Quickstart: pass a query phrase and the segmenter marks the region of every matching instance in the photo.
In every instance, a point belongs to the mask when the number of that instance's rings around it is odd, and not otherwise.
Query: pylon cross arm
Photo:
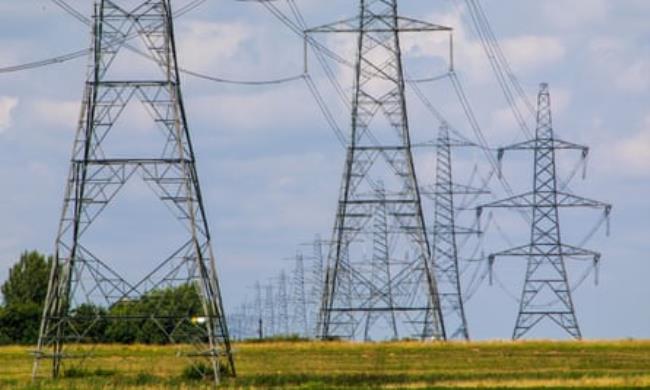
[[[499,148],[499,152],[502,153],[505,151],[528,150],[533,150],[541,148],[547,149],[551,148],[555,149],[588,151],[588,148],[589,147],[554,138],[548,145],[542,146],[538,145],[540,140],[534,139],[529,140],[503,147]]]
[[[557,196],[556,201],[544,205],[547,207],[578,207],[601,208],[605,210],[608,215],[613,207],[609,204],[564,192],[557,192]],[[522,208],[533,207],[535,204],[533,191],[522,195],[518,195],[501,200],[481,205],[476,208],[478,217],[482,214],[483,209],[488,208]]]
[[[445,31],[450,32],[454,30],[451,27],[443,26],[401,16],[395,17],[387,15],[378,15],[371,14],[363,16],[363,21],[360,17],[351,18],[311,28],[305,31],[307,33],[359,33],[359,26],[364,25],[364,33],[399,32],[434,32]],[[395,18],[398,22],[395,28]]]
[[[544,245],[538,244],[527,244],[489,255],[491,261],[498,257],[519,257],[556,256],[579,257],[592,257],[596,260],[600,258],[600,253],[591,250],[585,249],[570,245],[559,243],[561,244],[548,244]]]
[[[595,200],[590,199],[564,192],[557,192],[557,207],[579,207],[600,208],[604,209],[608,215],[612,207],[610,204]]]
[[[482,206],[477,207],[477,215],[481,215],[483,208],[517,208],[532,207],[534,204],[534,193],[532,192],[514,196],[501,200],[481,205]]]

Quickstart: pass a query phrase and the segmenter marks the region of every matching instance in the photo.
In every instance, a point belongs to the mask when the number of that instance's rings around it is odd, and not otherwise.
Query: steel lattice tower
[[[276,332],[281,335],[289,335],[289,325],[290,321],[289,306],[288,283],[288,279],[285,271],[283,268],[280,272],[277,282],[277,296],[276,300],[277,310],[277,325]]]
[[[277,335],[276,318],[276,307],[273,284],[269,283],[265,288],[264,309],[264,315],[263,319],[264,329],[264,333],[265,337],[271,337]]]
[[[433,250],[434,266],[444,320],[448,338],[469,340],[469,332],[464,307],[459,268],[459,254],[457,242],[457,236],[467,234],[480,234],[478,230],[456,226],[456,215],[455,196],[462,194],[480,194],[486,192],[481,190],[458,184],[453,181],[452,147],[475,146],[469,142],[451,139],[448,126],[444,123],[439,130],[436,146],[436,156],[435,209],[433,231]]]
[[[60,376],[65,358],[79,363],[88,358],[90,348],[83,350],[80,343],[87,345],[98,322],[132,321],[163,331],[169,343],[178,344],[177,356],[186,356],[197,368],[198,359],[206,359],[218,382],[221,361],[224,357],[226,368],[234,374],[234,366],[208,227],[181,90],[170,0],[123,1],[119,0],[101,0],[95,2],[92,55],[79,126],[76,135],[51,274],[34,365],[35,377],[43,359],[52,359],[52,376]],[[115,269],[113,259],[99,259],[87,245],[87,236],[102,213],[128,181],[136,176],[140,177],[171,210],[184,227],[185,241],[165,259],[156,262],[150,273],[137,283],[127,281],[126,270]],[[110,142],[117,126],[131,129],[118,123],[126,108],[136,101],[142,103],[161,132],[158,149],[127,157],[115,150],[117,144]],[[146,299],[156,308],[160,308],[158,299],[170,288],[185,286],[196,292],[200,303],[199,313],[190,314],[187,307],[167,307],[164,312],[117,314],[124,312],[113,308],[128,308],[131,301],[141,298]],[[152,61],[147,78],[115,79],[113,65],[116,57],[133,48],[127,41],[138,37],[143,51]],[[108,310],[104,316],[95,309],[100,306]]]
[[[307,34],[322,33],[347,33],[357,35],[357,47],[352,104],[352,123],[331,248],[329,255],[319,322],[319,335],[324,338],[356,338],[363,333],[363,325],[370,312],[376,315],[395,312],[401,337],[414,337],[444,339],[445,335],[435,277],[430,263],[431,251],[422,209],[421,196],[413,160],[405,93],[405,85],[400,42],[401,33],[450,31],[449,28],[398,16],[397,0],[361,0],[358,17],[307,30]],[[367,260],[366,254],[372,250],[374,214],[380,205],[386,209],[389,237],[390,277],[377,281],[372,278],[372,262]],[[383,196],[377,190],[379,180],[386,184]]]
[[[324,286],[325,260],[324,248],[329,244],[325,242],[317,235],[312,244],[312,251],[310,271],[308,281],[309,288],[308,297],[308,314],[310,326],[309,333],[309,337],[318,337],[318,326],[320,315],[320,309]]]
[[[302,253],[296,253],[295,267],[293,273],[293,279],[291,303],[292,303],[292,325],[293,331],[297,334],[302,334],[304,338],[309,338],[311,333],[310,328],[306,290],[305,272],[304,265],[304,258]]]
[[[254,304],[256,328],[256,334],[259,339],[263,339],[265,335],[264,332],[265,328],[264,319],[264,309],[262,295],[262,288],[258,280],[255,284],[255,299]]]
[[[385,201],[377,204],[374,211],[373,232],[372,238],[371,279],[375,285],[380,285],[386,281],[391,281],[391,264],[389,252],[389,237],[387,212]],[[393,340],[397,340],[399,336],[396,319],[394,308],[395,303],[391,284],[387,283],[385,292],[388,309],[384,312],[376,313],[373,311],[369,311],[366,318],[364,330],[364,341],[371,341],[370,333],[371,329],[376,322],[383,317],[387,323],[389,331]],[[378,183],[377,195],[380,200],[385,198],[385,191],[382,183]]]
[[[597,264],[601,254],[592,251],[565,244],[561,240],[559,208],[574,207],[603,208],[607,217],[611,209],[611,205],[581,197],[559,190],[556,172],[556,150],[579,150],[585,158],[589,148],[555,138],[552,124],[551,101],[548,84],[541,84],[538,96],[537,128],[534,139],[499,149],[499,160],[505,151],[520,150],[534,152],[534,190],[530,192],[491,203],[479,207],[479,213],[484,208],[532,208],[531,235],[531,243],[490,255],[490,263],[500,256],[527,257],[527,270],[517,319],[513,334],[513,339],[519,339],[544,319],[550,319],[574,338],[581,339],[581,333],[576,316],[564,259],[572,257],[591,257]]]

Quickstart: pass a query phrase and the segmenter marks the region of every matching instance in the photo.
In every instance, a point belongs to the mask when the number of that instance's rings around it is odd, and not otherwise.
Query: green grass
[[[238,378],[224,380],[224,388],[282,388],[311,389],[332,388],[339,389],[362,388],[447,388],[451,387],[482,388],[567,388],[650,388],[650,341],[590,342],[525,342],[431,343],[407,342],[366,344],[337,342],[274,341],[265,343],[241,343],[235,345]],[[174,348],[154,346],[106,346],[97,347],[94,357],[81,368],[69,369],[61,380],[43,379],[33,384],[29,381],[32,361],[25,347],[0,347],[0,389],[16,390],[39,389],[81,390],[92,389],[210,389],[210,383],[197,379],[186,360],[176,357]]]

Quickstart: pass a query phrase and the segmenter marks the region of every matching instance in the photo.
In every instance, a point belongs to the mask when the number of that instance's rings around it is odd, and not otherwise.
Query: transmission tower
[[[275,336],[277,331],[276,324],[276,306],[274,294],[274,290],[273,285],[269,283],[265,288],[264,316],[263,317],[264,331],[265,337],[270,337]]]
[[[324,338],[340,337],[354,338],[363,333],[363,324],[369,313],[382,314],[394,312],[397,316],[399,336],[444,339],[445,334],[435,277],[430,265],[431,251],[422,210],[421,196],[413,160],[405,94],[405,85],[400,43],[401,33],[451,31],[449,28],[398,16],[397,0],[361,0],[358,17],[307,30],[307,34],[330,33],[351,33],[357,36],[357,50],[352,105],[352,124],[333,234],[333,244],[329,253],[319,324],[319,335]],[[389,244],[387,251],[392,258],[390,280],[378,285],[371,279],[372,265],[363,255],[372,251],[373,215],[380,205],[385,208],[388,220]],[[378,195],[377,182],[382,180],[386,186],[384,195]],[[401,300],[392,302],[387,294],[389,290]],[[411,253],[411,261],[398,257],[403,253]]]
[[[242,304],[236,308],[229,310],[229,314],[227,316],[228,321],[231,340],[240,340],[244,338],[246,325],[246,314],[245,305]]]
[[[555,138],[552,124],[551,101],[548,84],[541,84],[538,96],[537,125],[534,139],[499,149],[499,161],[506,150],[534,151],[534,191],[484,205],[478,208],[479,214],[483,208],[532,208],[531,235],[531,243],[491,255],[489,260],[492,265],[496,257],[510,256],[527,258],[527,269],[520,304],[519,312],[513,334],[513,339],[519,339],[544,319],[548,319],[555,323],[576,340],[582,337],[576,316],[565,264],[565,258],[582,257],[592,258],[596,266],[601,254],[591,251],[562,243],[560,229],[559,208],[573,208],[582,207],[604,209],[605,217],[609,216],[611,205],[581,197],[559,190],[556,172],[556,150],[579,150],[585,159],[589,148]]]
[[[231,339],[242,340],[257,337],[258,327],[257,329],[258,320],[253,303],[248,301],[239,305],[236,309],[231,311],[235,314],[231,314],[233,320],[229,320],[229,330],[230,328]]]
[[[280,334],[285,336],[289,334],[289,298],[287,289],[288,279],[284,269],[280,271],[280,273],[277,282],[277,297],[276,301],[277,307],[277,317],[276,315],[277,326],[276,331]]]
[[[253,338],[256,336],[257,326],[256,318],[254,310],[254,305],[250,302],[245,302],[240,305],[238,312],[238,319],[240,328],[238,338],[240,340],[244,339]]]
[[[376,313],[371,310],[367,312],[364,330],[364,341],[371,341],[370,331],[373,326],[380,317],[385,317],[392,339],[396,340],[399,336],[394,308],[394,298],[391,283],[391,264],[389,252],[389,241],[388,222],[385,201],[376,205],[374,212],[373,250],[371,262],[371,279],[374,285],[378,286],[383,285],[387,287],[385,292],[388,309],[384,312]],[[377,195],[380,200],[385,198],[385,191],[382,183],[378,183]]]
[[[316,235],[311,245],[312,249],[312,254],[310,258],[311,262],[309,277],[307,278],[309,287],[307,303],[310,327],[309,336],[318,336],[318,326],[321,302],[323,293],[325,268],[324,244],[327,245],[328,243],[322,240],[320,236]]]
[[[259,281],[256,281],[255,286],[255,299],[254,304],[256,328],[257,337],[260,339],[264,339],[264,308],[262,298],[262,289]]]
[[[435,199],[435,210],[433,232],[433,242],[434,266],[444,320],[448,338],[469,340],[469,332],[464,307],[464,298],[462,294],[459,267],[459,254],[457,239],[458,235],[473,234],[479,234],[479,230],[460,227],[456,225],[456,215],[455,196],[462,194],[482,194],[486,192],[453,182],[452,147],[474,146],[473,144],[462,140],[451,139],[448,126],[444,123],[439,130],[436,147],[437,153],[436,178],[434,195]]]
[[[296,256],[293,278],[292,293],[292,305],[293,309],[292,316],[292,326],[295,330],[297,334],[303,334],[305,338],[309,338],[311,333],[308,315],[308,309],[306,291],[306,286],[304,264],[304,258],[302,253],[298,253]]]
[[[47,295],[32,374],[37,377],[44,359],[50,359],[52,376],[57,377],[70,365],[83,364],[90,355],[92,336],[101,324],[132,321],[145,329],[150,328],[163,333],[168,342],[179,346],[177,356],[185,356],[199,370],[199,359],[207,359],[218,382],[221,359],[234,375],[234,366],[207,221],[181,92],[170,0],[103,0],[95,2],[93,21],[93,48],[79,125],[76,135]],[[185,228],[183,243],[164,260],[157,262],[148,275],[133,284],[125,276],[128,270],[117,270],[114,259],[101,259],[91,252],[87,236],[102,213],[128,181],[138,175],[172,211]],[[142,103],[162,133],[157,145],[154,137],[148,145],[156,151],[145,150],[125,156],[118,146],[131,145],[130,137],[116,142],[116,127],[129,132],[133,127],[118,123],[125,109],[135,101]],[[137,37],[152,61],[146,78],[115,78],[114,60],[125,52],[126,40]],[[193,313],[177,304],[160,309],[166,290],[173,287],[188,287],[199,296],[200,307]],[[150,313],[132,313],[131,302],[145,298],[155,309]]]

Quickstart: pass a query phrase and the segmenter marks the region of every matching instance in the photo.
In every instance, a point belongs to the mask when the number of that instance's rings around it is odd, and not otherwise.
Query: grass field
[[[447,388],[451,387],[480,388],[540,388],[544,387],[611,388],[650,388],[650,341],[622,341],[616,342],[505,342],[455,343],[442,344],[409,342],[366,344],[335,342],[290,342],[240,343],[235,345],[238,378],[224,381],[223,388],[300,388],[304,389],[345,388]],[[98,347],[95,358],[87,363],[87,368],[74,376],[55,381],[44,379],[34,384],[30,383],[31,358],[26,347],[0,347],[0,389],[144,389],[209,389],[209,383],[183,378],[182,373],[188,364],[175,356],[173,348],[150,346],[107,346]]]

